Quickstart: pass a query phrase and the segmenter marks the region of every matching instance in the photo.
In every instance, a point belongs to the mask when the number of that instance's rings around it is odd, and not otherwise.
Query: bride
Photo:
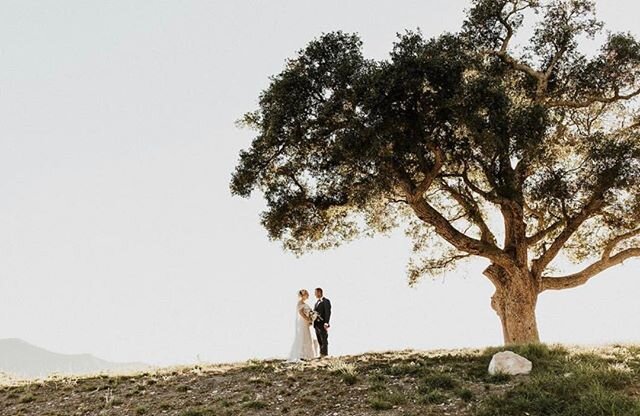
[[[314,351],[314,345],[310,328],[313,322],[313,312],[309,305],[306,304],[306,300],[309,298],[309,294],[307,290],[303,289],[298,292],[298,301],[296,309],[296,325],[295,338],[288,359],[290,361],[296,361],[313,359],[316,355]]]

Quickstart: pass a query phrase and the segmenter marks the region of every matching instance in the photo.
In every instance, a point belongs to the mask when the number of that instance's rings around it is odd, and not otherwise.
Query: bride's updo
[[[298,291],[298,299],[302,301],[303,300],[304,300],[306,296],[308,298],[309,295],[307,290],[306,289],[302,289]]]

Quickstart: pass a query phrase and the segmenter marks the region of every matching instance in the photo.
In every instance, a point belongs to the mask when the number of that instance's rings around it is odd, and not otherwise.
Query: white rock
[[[532,365],[531,361],[511,351],[505,351],[494,354],[488,368],[489,374],[493,375],[498,373],[514,375],[531,373]]]

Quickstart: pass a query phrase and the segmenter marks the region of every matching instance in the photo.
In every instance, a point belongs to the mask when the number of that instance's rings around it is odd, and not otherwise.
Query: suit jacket
[[[314,311],[318,313],[319,317],[314,323],[315,326],[322,326],[330,323],[331,311],[331,304],[329,299],[323,297],[315,303]]]

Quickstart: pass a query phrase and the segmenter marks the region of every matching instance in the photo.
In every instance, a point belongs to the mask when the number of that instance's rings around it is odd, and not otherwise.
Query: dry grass
[[[277,360],[163,369],[148,373],[113,376],[104,375],[81,378],[55,378],[31,383],[11,381],[0,387],[0,415],[58,416],[87,415],[152,415],[185,416],[242,415],[420,415],[504,416],[528,414],[532,416],[640,415],[640,347],[622,346],[593,349],[550,347],[534,345],[514,349],[534,362],[534,370],[530,376],[510,377],[489,377],[486,372],[491,355],[500,349],[419,352],[409,351],[363,354],[295,364]]]

